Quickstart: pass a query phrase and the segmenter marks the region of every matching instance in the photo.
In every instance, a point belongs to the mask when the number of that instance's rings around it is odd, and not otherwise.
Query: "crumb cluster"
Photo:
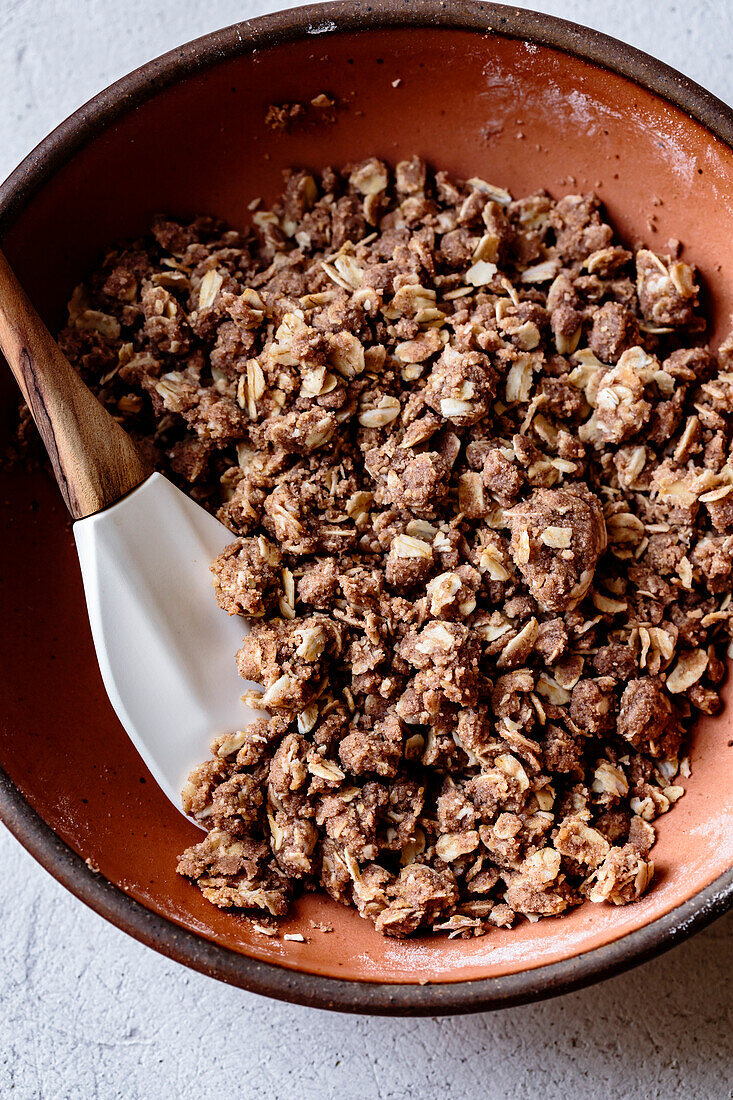
[[[250,625],[236,658],[242,677],[261,686],[245,696],[264,716],[245,729],[220,735],[183,790],[183,807],[208,833],[180,858],[179,868],[216,905],[282,916],[297,892],[322,888],[394,937],[429,929],[462,937],[565,911],[585,900],[623,904],[638,898],[653,879],[654,820],[680,798],[689,765],[681,747],[697,712],[717,713],[731,613],[733,345],[707,349],[696,272],[678,257],[620,246],[595,196],[534,194],[520,200],[480,179],[456,180],[414,158],[390,167],[373,157],[339,171],[289,172],[281,199],[242,234],[206,217],[187,224],[159,218],[148,238],[110,252],[88,287],[75,291],[61,343],[72,362],[158,467],[219,516],[237,537],[212,566],[219,605]]]

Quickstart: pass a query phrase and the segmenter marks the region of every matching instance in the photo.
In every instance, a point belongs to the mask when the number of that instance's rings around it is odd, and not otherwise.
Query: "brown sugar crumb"
[[[479,936],[590,903],[631,904],[653,881],[654,820],[682,797],[689,764],[683,748],[697,713],[717,713],[733,613],[732,342],[713,352],[704,345],[700,279],[678,256],[621,246],[595,195],[513,197],[492,181],[454,179],[413,157],[393,167],[371,156],[342,170],[287,172],[282,196],[269,211],[253,206],[252,227],[240,233],[208,217],[186,224],[157,218],[150,236],[112,250],[89,285],[74,292],[61,344],[82,375],[162,470],[232,529],[232,542],[213,564],[214,596],[223,610],[250,624],[236,659],[242,676],[260,685],[267,713],[246,728],[219,736],[183,790],[183,807],[206,831],[177,866],[213,904],[254,914],[259,934],[272,936],[295,895],[320,888],[389,935]],[[325,93],[308,103],[271,106],[266,123],[277,130],[329,115],[335,105]]]
[[[277,924],[251,921],[249,926],[257,933],[272,938],[279,938],[279,929]]]
[[[265,125],[270,129],[276,132],[284,132],[309,123],[332,123],[336,121],[337,101],[324,91],[312,97],[307,103],[295,102],[287,102],[280,104],[269,104],[265,114]]]
[[[590,588],[599,556],[606,549],[607,537],[601,501],[581,485],[572,485],[566,489],[536,489],[526,499],[508,512],[507,516],[512,534],[509,552],[541,610],[555,612],[577,607]]]
[[[302,104],[297,103],[270,104],[267,109],[265,116],[265,123],[270,129],[283,131],[288,129],[293,121],[304,114],[304,108]]]

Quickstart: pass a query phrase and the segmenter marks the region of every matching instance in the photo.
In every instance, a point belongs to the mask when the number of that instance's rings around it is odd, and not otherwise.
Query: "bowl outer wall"
[[[37,858],[78,895],[133,934],[185,962],[250,988],[297,1000],[356,1011],[462,1011],[546,995],[638,961],[640,957],[668,945],[690,928],[691,922],[709,919],[724,907],[731,888],[730,874],[710,884],[691,901],[683,901],[651,924],[630,933],[623,939],[588,952],[577,945],[593,939],[593,929],[576,929],[580,935],[568,952],[580,950],[584,953],[532,970],[508,973],[519,964],[538,966],[536,955],[531,962],[526,956],[529,948],[516,933],[509,933],[521,956],[512,959],[505,948],[504,972],[489,961],[489,953],[474,966],[463,966],[458,953],[465,949],[455,944],[449,952],[455,969],[436,961],[430,948],[388,945],[386,971],[400,975],[395,983],[341,981],[315,974],[302,974],[282,969],[313,966],[300,945],[287,946],[287,954],[269,941],[264,956],[279,961],[282,966],[273,966],[204,941],[199,937],[212,935],[206,902],[192,916],[188,899],[192,890],[179,880],[170,887],[175,893],[175,906],[166,908],[170,918],[196,930],[194,935],[147,908],[158,903],[155,893],[158,884],[153,881],[147,891],[142,883],[125,881],[124,864],[114,866],[105,847],[91,817],[85,822],[83,806],[68,791],[65,802],[44,808],[44,814],[59,836],[38,821],[34,822],[18,791],[9,783],[5,785],[0,812]],[[557,64],[574,66],[575,79],[599,73],[571,60],[575,50],[615,71],[638,78],[701,120],[728,144],[733,130],[730,111],[708,94],[653,60],[593,32],[541,16],[488,5],[462,5],[459,12],[428,2],[416,14],[401,4],[371,5],[369,11],[357,5],[336,4],[284,13],[219,32],[151,63],[107,90],[56,130],[14,173],[0,191],[0,211],[8,252],[49,319],[59,321],[59,295],[39,277],[34,259],[44,240],[50,244],[44,255],[47,269],[62,272],[66,288],[95,260],[93,254],[69,241],[69,231],[64,246],[55,248],[49,234],[58,218],[58,194],[43,208],[42,188],[52,192],[51,176],[57,183],[69,158],[77,152],[75,186],[84,179],[78,168],[89,141],[108,127],[126,124],[123,115],[133,119],[148,99],[182,78],[201,81],[197,75],[233,56],[279,43],[282,50],[309,30],[315,54],[337,48],[328,28],[335,24],[341,33],[355,29],[371,31],[390,28],[390,45],[408,28],[412,40],[422,24],[428,34],[438,33],[438,27],[455,28],[473,34],[472,43],[477,43],[476,32],[499,50],[514,36],[562,46],[572,56],[563,58]],[[335,969],[332,956],[352,954],[351,967],[363,975],[385,973],[384,959],[381,964],[364,951],[362,921],[350,914],[344,914],[345,934],[335,933],[317,966]],[[373,83],[376,77],[389,84],[400,75],[395,67],[397,57],[404,80],[403,93],[409,94],[410,79],[419,79],[416,60],[407,45],[382,59],[382,68],[376,68],[375,42],[363,49],[368,38],[360,38],[356,67],[369,64],[368,78],[361,78],[361,95],[369,94],[363,83]],[[679,112],[654,99],[652,123],[668,146],[663,156],[676,158],[676,172],[694,171],[680,126]],[[104,714],[106,704],[97,684],[84,685],[84,691],[71,692],[65,701],[60,727],[71,730],[86,705],[95,714]],[[141,844],[129,819],[135,815],[150,828],[156,829],[156,814],[165,816],[149,789],[145,791],[148,807],[129,790],[130,814],[123,827],[130,832],[120,837],[119,858],[131,844]],[[39,781],[47,780],[51,746],[44,744],[35,769],[15,760],[8,770],[19,787],[37,802]],[[324,137],[321,128],[293,136],[288,146],[288,161],[305,160],[316,139],[337,156],[342,138],[338,124]],[[62,564],[65,580],[60,598],[63,615],[78,616],[78,582],[73,555],[68,549]],[[120,234],[117,211],[101,203],[94,211],[94,234],[89,249]],[[709,136],[701,147],[705,173],[729,178],[729,154]],[[440,162],[464,171],[475,154],[476,129],[469,140],[458,135]],[[62,857],[61,838],[71,840],[72,846],[101,867],[102,871],[144,903],[140,906],[125,893],[97,877],[69,851]],[[33,565],[42,568],[44,535],[42,520],[35,519],[30,538],[24,529],[20,534],[17,552],[33,543]],[[115,765],[108,763],[102,783],[90,791],[87,804],[97,798],[96,812],[100,814],[115,788]],[[217,212],[223,212],[232,220],[237,221],[237,201],[241,212],[241,193],[234,187],[214,195]],[[611,213],[628,233],[639,226],[639,211],[635,209],[636,225],[622,220],[627,207],[622,203],[614,210],[613,187],[609,182],[606,188]],[[578,99],[576,86],[570,121],[576,126],[588,124],[590,104]],[[34,479],[32,491],[44,499],[44,507],[37,515],[47,517],[55,502],[52,488]],[[551,56],[524,46],[525,78]],[[21,221],[23,236],[12,227],[35,198],[36,228]],[[242,950],[264,951],[257,943],[243,945],[239,932],[222,935],[219,929],[215,934]],[[174,187],[177,167],[174,163],[167,175],[162,171],[163,183],[170,184],[178,205],[183,206],[187,195]],[[530,189],[533,170],[535,186],[546,165],[540,155],[539,166],[524,165],[526,189]],[[176,851],[166,839],[166,826],[161,826],[151,845],[155,851]],[[648,94],[638,87],[630,91],[622,81],[617,90],[638,97],[640,110],[649,109]],[[492,964],[498,976],[487,980],[460,981],[456,979],[491,969]],[[271,197],[277,188],[278,162],[264,176]],[[136,766],[144,780],[144,770],[129,755],[124,759],[127,779]],[[648,919],[643,908],[651,903],[646,900],[633,908],[636,915],[631,924]],[[730,310],[730,286],[719,297],[719,310]],[[406,986],[400,983],[417,980],[449,982],[445,985]],[[525,142],[532,139],[532,120],[524,121],[525,138],[515,140]],[[487,39],[483,33],[488,25],[500,32],[501,37]],[[107,736],[120,738],[113,722],[103,727]],[[135,214],[142,222],[149,212],[141,201]],[[682,224],[678,212],[667,224],[667,231]],[[93,668],[93,657],[88,646],[83,655],[85,664]],[[260,129],[251,135],[261,141],[274,139]],[[555,163],[553,180],[556,190],[563,188]],[[683,801],[669,820],[682,821]],[[517,193],[521,193],[522,176],[514,168],[513,181],[518,181]],[[484,135],[489,145],[496,139],[489,125]],[[504,127],[516,121],[517,115],[505,114]],[[469,39],[461,38],[461,49],[470,52]],[[561,97],[556,109],[567,110],[567,100]],[[603,144],[602,134],[597,134],[600,163]],[[378,151],[389,156],[389,140],[384,138],[384,148]],[[578,920],[597,921],[594,911]],[[325,78],[323,68],[312,76],[315,81]],[[279,74],[277,88],[282,90],[287,82]],[[65,211],[72,219],[79,216],[68,205]],[[110,162],[112,169],[120,169],[112,154]],[[64,197],[69,204],[74,193],[70,189]],[[57,652],[48,656],[56,661],[64,654]],[[623,933],[622,919],[619,914],[618,935]],[[358,129],[357,118],[352,114],[349,121]],[[322,89],[316,82],[311,89],[313,94]],[[321,919],[327,918],[330,911],[325,908]],[[37,621],[42,611],[33,609]],[[53,631],[51,616],[46,626]],[[123,770],[120,756],[118,773]],[[558,944],[564,937],[557,932]],[[353,111],[360,110],[355,101]],[[318,906],[313,898],[308,903]],[[493,93],[496,102],[496,82]]]

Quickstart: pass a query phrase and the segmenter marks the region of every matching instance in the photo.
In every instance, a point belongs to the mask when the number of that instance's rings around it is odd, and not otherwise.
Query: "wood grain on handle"
[[[58,484],[71,515],[76,519],[94,514],[114,503],[142,482],[151,472],[143,462],[131,439],[89,390],[58,347],[21,287],[1,251],[0,254],[0,347],[20,387],[49,455]]]

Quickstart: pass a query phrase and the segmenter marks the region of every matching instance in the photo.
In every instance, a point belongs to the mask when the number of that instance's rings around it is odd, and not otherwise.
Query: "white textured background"
[[[423,1100],[576,1100],[637,1100],[733,1098],[733,916],[729,916],[670,954],[600,986],[539,1005],[465,1018],[416,1020],[351,1018],[279,1004],[219,984],[158,956],[112,928],[61,889],[3,830],[0,835],[0,1098],[82,1100],[197,1098],[256,1100],[378,1100],[413,1097]],[[59,121],[102,87],[153,56],[219,26],[275,9],[283,4],[245,0],[0,0],[0,179]],[[701,82],[722,98],[733,102],[733,4],[728,0],[568,0],[548,3],[527,0],[527,5],[590,25],[649,51]]]

